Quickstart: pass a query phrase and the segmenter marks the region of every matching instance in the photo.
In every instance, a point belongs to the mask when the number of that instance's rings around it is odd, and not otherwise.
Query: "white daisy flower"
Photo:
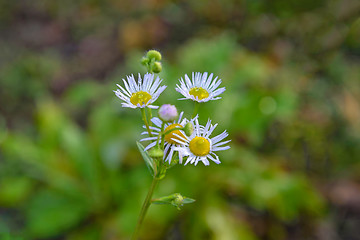
[[[138,79],[137,84],[133,75],[127,77],[127,81],[122,79],[124,83],[125,87],[124,88],[118,84],[116,85],[120,88],[113,92],[119,98],[125,102],[121,104],[123,107],[136,108],[143,108],[147,107],[156,109],[158,106],[151,105],[159,96],[166,88],[166,86],[159,87],[162,81],[158,76],[154,81],[154,74],[146,73],[144,76],[143,82],[140,73]]]
[[[199,161],[202,161],[206,166],[210,164],[208,158],[217,164],[221,164],[219,158],[215,153],[217,151],[227,150],[231,146],[223,146],[232,140],[225,141],[221,141],[229,135],[226,131],[212,138],[210,136],[218,124],[212,125],[209,119],[205,127],[199,125],[197,118],[195,121],[195,129],[193,133],[190,137],[177,135],[175,133],[176,138],[172,140],[182,145],[174,147],[174,150],[178,151],[180,155],[184,156],[188,156],[185,165],[189,163],[197,165]]]
[[[184,138],[185,136],[184,132],[180,130],[175,130],[164,136],[165,143],[164,141],[164,155],[163,159],[168,162],[171,163],[172,158],[175,151],[174,152],[174,147],[179,146],[180,146],[180,144],[174,140],[177,139]],[[144,150],[146,151],[150,149],[156,145],[158,136],[161,131],[162,122],[159,118],[155,117],[151,119],[151,120],[156,127],[149,127],[151,128],[153,137],[149,137],[141,139],[140,141],[145,141],[147,140],[154,141],[148,145]],[[177,121],[169,122],[171,123],[166,123],[164,126],[164,132],[174,128],[179,128],[184,127],[189,120],[185,118],[182,119],[183,113],[184,112],[181,112]],[[181,165],[183,157],[181,153],[179,153],[179,162]],[[149,132],[145,131],[141,133],[142,135],[149,134],[147,133]],[[195,117],[195,118],[190,121],[194,121],[198,116]],[[180,138],[178,138],[179,135]]]
[[[192,81],[185,73],[185,82],[182,77],[179,81],[180,81],[180,87],[177,83],[176,91],[182,94],[185,98],[180,98],[179,100],[191,99],[191,100],[199,102],[206,102],[210,100],[216,100],[222,98],[217,96],[221,94],[225,91],[225,87],[218,88],[221,83],[221,79],[218,79],[218,77],[213,78],[212,72],[208,77],[208,73],[206,72],[202,74],[200,72],[194,73],[193,71],[192,76]]]

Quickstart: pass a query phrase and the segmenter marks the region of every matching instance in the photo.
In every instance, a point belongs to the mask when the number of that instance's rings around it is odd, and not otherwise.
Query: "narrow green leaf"
[[[185,197],[183,201],[184,204],[192,203],[196,201],[197,200],[193,199]]]
[[[154,161],[153,160],[148,154],[145,150],[144,152],[144,147],[139,142],[135,142],[137,143],[137,146],[145,162],[147,167],[148,167],[150,173],[154,178],[154,174],[156,166]]]

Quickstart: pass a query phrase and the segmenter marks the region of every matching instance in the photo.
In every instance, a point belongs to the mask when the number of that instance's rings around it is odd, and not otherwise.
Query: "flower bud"
[[[194,127],[192,123],[190,122],[189,122],[185,125],[184,130],[184,131],[187,136],[191,136],[194,131]]]
[[[162,57],[160,53],[161,52],[159,52],[155,50],[149,50],[147,53],[147,57],[150,59],[154,58],[156,61],[160,61]]]
[[[176,120],[178,117],[178,113],[176,107],[173,105],[167,104],[165,104],[161,106],[158,113],[161,120],[165,122],[170,122]]]
[[[195,200],[181,195],[180,193],[174,193],[174,194],[156,199],[155,198],[152,202],[156,204],[170,204],[177,208],[179,211],[181,206],[182,207],[185,204],[187,204],[195,202]]]
[[[159,62],[154,62],[152,66],[152,71],[155,73],[160,73],[162,70],[162,64]]]
[[[164,153],[159,147],[155,146],[155,147],[151,149],[148,153],[151,158],[162,158],[164,154]]]
[[[184,198],[181,194],[177,193],[173,195],[175,196],[175,197],[173,201],[173,205],[175,205],[179,210],[182,205],[183,207],[184,199]]]
[[[145,57],[144,56],[141,60],[141,64],[145,66],[147,66],[149,62],[149,58]]]

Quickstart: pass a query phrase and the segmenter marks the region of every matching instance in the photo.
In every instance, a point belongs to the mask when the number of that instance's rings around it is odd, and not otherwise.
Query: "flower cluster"
[[[223,141],[228,135],[227,131],[215,136],[211,136],[218,124],[213,125],[210,119],[205,126],[199,124],[198,114],[189,119],[185,118],[183,111],[179,115],[174,105],[166,104],[160,108],[158,113],[159,117],[153,117],[148,122],[146,116],[143,118],[145,122],[143,135],[148,135],[140,141],[151,141],[144,150],[146,151],[152,148],[157,148],[163,151],[163,161],[170,163],[176,157],[181,165],[185,159],[184,165],[189,163],[196,165],[201,162],[205,165],[209,165],[209,159],[219,165],[220,161],[215,152],[229,149],[229,146],[224,146],[231,140]],[[120,88],[115,91],[116,96],[123,100],[122,106],[132,108],[159,108],[156,106],[152,105],[166,88],[166,86],[160,86],[162,81],[159,77],[155,78],[154,73],[146,73],[142,79],[140,73],[136,83],[134,76],[127,76],[127,80],[123,79],[124,87],[117,85]],[[225,87],[219,88],[222,80],[217,77],[213,78],[213,74],[196,72],[192,74],[191,80],[188,75],[180,79],[180,85],[177,85],[176,90],[184,96],[178,100],[183,100],[188,99],[200,103],[220,99],[219,95],[225,91]],[[155,52],[147,53],[147,58]],[[155,59],[160,60],[161,56]],[[149,62],[147,59],[142,61]]]
[[[180,193],[175,193],[171,195],[155,199],[151,199],[155,188],[159,180],[165,177],[167,169],[178,163],[186,165],[190,163],[196,165],[201,162],[206,166],[210,165],[210,161],[220,165],[220,161],[217,152],[229,149],[230,147],[226,145],[231,140],[224,140],[229,134],[225,131],[215,137],[213,133],[218,124],[213,124],[209,118],[205,126],[199,124],[199,116],[196,114],[200,104],[212,100],[218,100],[220,95],[225,91],[225,87],[220,88],[221,80],[217,77],[213,78],[213,74],[203,73],[197,72],[192,74],[192,79],[187,75],[180,79],[180,85],[176,84],[176,91],[184,96],[178,100],[183,100],[188,99],[194,102],[194,112],[191,118],[184,117],[184,112],[179,113],[174,105],[165,104],[160,107],[153,105],[160,95],[167,87],[161,84],[162,80],[156,74],[162,71],[161,58],[161,54],[155,50],[150,50],[141,60],[141,64],[147,67],[148,72],[142,77],[140,73],[136,82],[134,75],[127,76],[127,80],[123,79],[124,86],[117,84],[118,88],[114,92],[117,97],[123,101],[121,106],[135,109],[139,108],[141,111],[145,131],[141,133],[144,137],[139,141],[151,141],[146,147],[137,142],[139,150],[153,178],[152,184],[144,201],[132,239],[137,239],[142,222],[151,203],[158,204],[169,204],[175,206],[178,210],[185,204],[192,203],[196,200],[181,195]],[[158,117],[152,117],[152,109],[158,109]]]

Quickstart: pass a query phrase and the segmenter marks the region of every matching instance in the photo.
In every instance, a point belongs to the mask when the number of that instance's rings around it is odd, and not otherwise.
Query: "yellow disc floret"
[[[197,136],[192,139],[189,144],[190,151],[195,155],[198,156],[206,156],[210,151],[210,142],[206,138]]]
[[[130,102],[135,105],[139,104],[141,105],[145,104],[146,105],[152,97],[151,96],[149,93],[142,91],[138,91],[140,92],[133,93],[130,99]]]
[[[172,139],[177,139],[182,141],[184,140],[178,139],[180,138],[174,135],[175,134],[176,134],[182,137],[182,138],[186,138],[185,137],[180,131],[181,130],[176,130],[172,131],[164,137],[166,142],[170,143],[171,144],[178,144],[177,142]],[[179,124],[172,124],[165,128],[164,132],[168,132],[166,131],[176,128],[181,128],[183,127]]]
[[[209,95],[208,91],[201,87],[195,87],[190,89],[189,94],[195,97],[195,100],[197,96],[199,101],[200,100],[201,100],[206,98],[210,96]]]

